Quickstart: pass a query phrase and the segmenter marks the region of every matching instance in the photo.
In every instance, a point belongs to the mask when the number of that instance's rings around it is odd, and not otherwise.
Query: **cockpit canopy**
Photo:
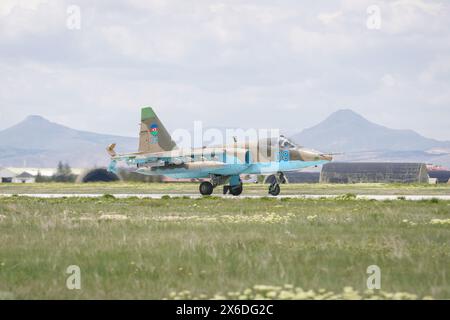
[[[297,144],[288,138],[283,135],[278,136],[280,137],[274,137],[267,140],[267,143],[273,148],[277,147],[280,149],[287,149],[302,148],[302,146],[297,145]]]
[[[261,146],[265,146],[266,145],[272,149],[277,148],[281,150],[292,149],[303,149],[303,146],[300,145],[294,142],[290,139],[284,136],[285,135],[281,135],[277,137],[272,137],[267,139],[263,139],[259,140],[259,142]]]
[[[298,148],[301,146],[299,146],[291,140],[284,136],[285,135],[280,135],[279,140],[279,148],[282,149],[287,149]]]

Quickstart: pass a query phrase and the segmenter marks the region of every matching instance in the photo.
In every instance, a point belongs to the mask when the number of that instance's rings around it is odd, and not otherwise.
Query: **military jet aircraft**
[[[275,178],[269,187],[269,195],[277,196],[280,192],[280,185],[284,180],[284,171],[297,171],[306,167],[312,167],[323,164],[332,160],[332,155],[301,147],[283,136],[275,138],[261,139],[254,142],[236,142],[219,146],[184,149],[179,149],[151,107],[141,108],[141,118],[139,144],[138,153],[116,154],[114,142],[106,149],[111,158],[111,162],[107,170],[115,173],[117,162],[123,161],[127,164],[136,168],[135,172],[146,175],[161,175],[176,178],[208,178],[209,181],[200,182],[199,190],[202,195],[211,195],[217,186],[224,185],[222,193],[237,196],[242,193],[243,187],[240,175],[247,174],[265,175],[274,174]]]

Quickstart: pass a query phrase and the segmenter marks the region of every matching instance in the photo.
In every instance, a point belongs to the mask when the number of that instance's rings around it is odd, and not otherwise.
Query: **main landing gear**
[[[211,195],[213,192],[214,187],[213,184],[207,181],[205,181],[201,183],[199,187],[199,190],[202,195]]]
[[[269,186],[269,191],[268,191],[270,195],[275,196],[279,195],[280,191],[281,191],[280,187],[278,183],[274,183]]]
[[[223,189],[223,194],[225,194],[229,193],[234,196],[238,196],[242,193],[243,189],[243,185],[239,175],[234,175],[229,177],[229,185],[225,185]]]
[[[211,182],[207,181],[202,182],[199,187],[199,190],[202,195],[211,195],[216,186],[225,184],[229,179],[229,184],[223,186],[223,194],[230,194],[234,196],[239,196],[243,190],[243,186],[242,182],[238,176],[223,176],[211,175]],[[273,196],[279,196],[281,189],[279,184],[286,183],[286,178],[282,172],[278,172],[273,176],[274,178],[271,183],[269,187],[268,193]]]
[[[279,195],[281,190],[280,187],[280,183],[285,183],[286,181],[286,179],[283,173],[282,172],[278,172],[278,173],[274,175],[274,179],[275,178],[272,182],[269,187],[268,193],[273,196],[277,196]]]
[[[229,185],[224,185],[223,190],[223,195],[228,193],[234,196],[238,196],[242,193],[243,189],[242,181],[240,180],[239,176],[223,176],[211,175],[211,182],[207,181],[202,182],[199,187],[199,190],[202,195],[211,195],[215,187],[225,184],[229,180]]]
[[[234,196],[238,196],[242,193],[243,189],[242,183],[238,184],[240,185],[233,186],[229,185],[225,185],[223,188],[223,194],[225,194],[229,193]]]

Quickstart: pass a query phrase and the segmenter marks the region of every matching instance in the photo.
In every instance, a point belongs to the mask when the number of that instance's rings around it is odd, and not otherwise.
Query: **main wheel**
[[[271,196],[275,196],[279,195],[280,191],[280,187],[279,184],[274,184],[269,187],[269,194],[273,195]]]
[[[230,188],[230,192],[233,196],[237,196],[241,194],[243,190],[243,188],[242,183],[239,185],[235,186],[231,186]]]
[[[213,186],[210,182],[206,181],[205,181],[201,183],[199,187],[199,190],[202,195],[211,195],[213,192],[214,187]]]

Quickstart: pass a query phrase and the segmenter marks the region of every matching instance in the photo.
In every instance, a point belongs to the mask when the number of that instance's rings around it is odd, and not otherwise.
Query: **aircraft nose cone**
[[[313,161],[332,161],[333,157],[331,155],[322,153],[314,150],[303,148],[299,148],[292,152],[292,160]]]

